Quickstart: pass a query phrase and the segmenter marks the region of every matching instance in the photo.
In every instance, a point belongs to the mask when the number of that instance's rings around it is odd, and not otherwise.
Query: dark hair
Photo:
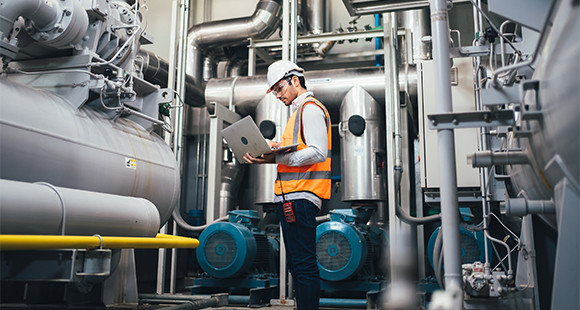
[[[305,82],[305,78],[303,76],[299,76],[292,74],[288,76],[284,79],[287,79],[290,84],[290,80],[295,76],[298,77],[300,85],[302,88],[307,89]]]

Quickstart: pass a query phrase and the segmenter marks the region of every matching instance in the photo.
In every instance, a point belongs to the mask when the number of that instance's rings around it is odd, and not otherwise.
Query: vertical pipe
[[[188,14],[189,10],[189,6],[187,0],[181,0],[180,7],[179,25],[180,29],[179,33],[178,52],[176,61],[177,65],[177,77],[175,87],[181,98],[185,98],[186,53],[187,45]],[[182,165],[183,149],[182,145],[183,141],[184,111],[183,104],[178,104],[175,111],[174,142],[174,151],[178,168],[182,171]],[[171,257],[170,290],[171,294],[175,293],[177,254],[177,250],[173,248]],[[173,222],[173,235],[177,233],[175,220]],[[178,211],[180,207],[180,199],[178,199],[176,207]],[[174,84],[167,84],[171,87]]]
[[[396,13],[391,12],[383,14],[384,34],[384,57],[385,79],[385,102],[386,124],[385,128],[387,163],[387,177],[388,207],[389,221],[388,230],[391,237],[392,243],[389,249],[392,258],[398,255],[396,251],[399,234],[400,221],[396,217],[395,173],[396,161],[393,156],[396,156],[394,134],[395,122],[394,118],[399,101],[398,94],[397,66],[396,57],[397,24]],[[395,268],[391,268],[391,281],[396,281],[398,275]],[[391,260],[391,264],[395,263]]]
[[[166,249],[160,249],[158,251],[158,260],[157,273],[156,294],[164,294],[165,273],[166,253]],[[172,9],[170,33],[170,46],[176,46],[177,33],[178,5],[181,0],[172,0]],[[168,79],[167,84],[169,88],[173,88],[175,84],[176,53],[175,49],[170,49],[168,71]],[[168,134],[165,137],[166,144],[172,145],[172,136]],[[167,232],[167,223],[161,228],[160,232],[164,234]],[[175,110],[171,110],[172,115],[171,120],[175,121]]]
[[[489,169],[485,167],[479,168],[480,180],[480,188],[482,196],[482,214],[484,226],[484,230],[487,230],[488,216],[488,203],[486,186],[488,177]],[[474,85],[476,109],[479,111],[482,110],[481,97],[481,86],[480,82],[483,78],[482,73],[479,69],[481,61],[481,57],[479,56],[474,58],[473,62],[474,66]],[[473,5],[473,14],[474,30],[476,34],[480,32],[482,27],[481,23],[482,21],[481,13]],[[484,151],[488,149],[486,141],[485,128],[479,128],[478,131],[479,135],[478,144],[479,151]],[[485,261],[484,265],[486,274],[488,272],[490,263],[488,258],[489,250],[487,238],[487,234],[484,233],[484,249]],[[474,45],[479,46],[480,44],[478,40],[475,40]]]
[[[451,128],[438,130],[438,140],[440,171],[440,186],[444,262],[445,266],[445,280],[446,290],[455,294],[454,309],[462,309],[462,289],[459,226],[459,217],[457,195],[456,160],[455,155],[454,132]],[[430,4],[434,67],[436,76],[435,84],[436,110],[438,114],[453,112],[452,104],[450,78],[449,37],[449,32],[446,0],[433,0]]]

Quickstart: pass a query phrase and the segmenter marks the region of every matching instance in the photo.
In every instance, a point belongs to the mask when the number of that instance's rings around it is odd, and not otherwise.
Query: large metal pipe
[[[367,67],[369,68],[341,69],[305,72],[306,85],[309,90],[313,91],[316,97],[324,103],[332,115],[338,115],[342,101],[351,88],[358,85],[371,95],[380,105],[384,104],[385,94],[384,69],[380,67]],[[268,86],[266,76],[261,75],[246,77],[238,77],[234,86],[233,78],[213,79],[208,82],[205,93],[206,102],[216,102],[225,106],[229,104],[231,98],[236,108],[236,112],[242,115],[252,114],[265,93]],[[417,86],[416,71],[412,67],[405,80],[404,74],[400,74],[399,89],[404,92],[407,83],[409,83],[408,88],[411,94],[416,94]]]
[[[0,183],[0,234],[51,235],[58,235],[63,232],[67,235],[89,235],[151,237],[155,236],[159,228],[159,214],[155,206],[147,199],[106,194],[44,185],[6,180],[2,179]]]
[[[139,52],[139,56],[136,60],[142,59],[143,73],[146,80],[163,88],[166,88],[168,84],[168,77],[169,63],[156,54],[152,52],[141,49]],[[185,75],[185,98],[182,98],[186,104],[193,106],[202,106],[205,104],[204,99],[204,85],[199,85],[195,84],[192,75]]]
[[[264,38],[270,35],[277,27],[280,20],[281,5],[279,0],[261,0],[257,5],[256,9],[252,15],[248,17],[209,22],[196,25],[190,28],[188,36],[188,58],[187,73],[193,76],[195,83],[200,84],[202,81],[202,70],[204,54],[205,49],[215,46],[242,42],[250,38]]]
[[[399,27],[402,27],[411,31],[412,35],[412,40],[407,39],[406,44],[412,44],[413,59],[407,59],[407,63],[413,64],[417,61],[428,59],[430,58],[431,50],[422,41],[422,37],[431,35],[431,31],[429,19],[429,8],[421,8],[421,9],[402,11],[397,13]]]
[[[456,295],[453,308],[462,310],[463,304],[460,240],[459,235],[459,217],[457,195],[457,180],[454,135],[453,129],[440,129],[438,133],[438,140],[440,171],[441,210],[443,237],[443,247],[445,271],[445,282],[446,290]],[[446,0],[433,0],[430,4],[434,68],[436,75],[435,83],[436,109],[439,114],[453,112],[450,79],[449,31],[447,5]]]
[[[72,103],[53,93],[36,89],[4,79],[0,77],[0,93],[2,97],[0,108],[0,178],[26,182],[47,182],[57,186],[125,196],[141,197],[151,201],[158,209],[161,223],[166,223],[177,201],[180,186],[179,171],[173,154],[169,146],[157,135],[149,132],[133,121],[123,118],[112,120],[106,114],[87,107],[76,108]]]
[[[319,34],[324,32],[325,24],[325,0],[306,0],[306,6],[302,9],[305,13],[305,21],[308,26],[308,31],[314,34]]]

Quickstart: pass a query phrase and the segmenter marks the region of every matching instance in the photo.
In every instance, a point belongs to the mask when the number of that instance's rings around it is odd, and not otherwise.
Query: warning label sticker
[[[126,168],[133,169],[135,170],[136,168],[136,160],[133,158],[131,158],[125,157],[125,164]]]

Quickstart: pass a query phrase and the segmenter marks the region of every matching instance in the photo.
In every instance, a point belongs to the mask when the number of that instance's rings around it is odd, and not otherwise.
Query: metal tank
[[[157,135],[149,132],[136,123],[125,118],[110,119],[106,114],[87,107],[76,108],[71,102],[50,92],[35,89],[0,77],[0,92],[3,101],[0,107],[0,178],[25,182],[46,182],[56,186],[119,195],[146,198],[158,208],[161,225],[168,220],[177,201],[180,186],[179,171],[173,154],[169,146]]]
[[[531,165],[516,165],[510,166],[511,183],[516,187],[517,192],[524,191],[526,199],[533,200],[548,200],[554,196],[554,187],[564,175],[577,186],[580,182],[580,140],[577,136],[580,132],[580,73],[580,46],[577,39],[580,31],[580,9],[573,6],[570,10],[562,10],[557,18],[559,22],[554,25],[549,38],[543,47],[532,79],[538,81],[537,90],[530,89],[524,100],[525,108],[521,109],[519,125],[522,131],[533,133],[530,138],[512,139],[510,148],[524,148],[531,160]],[[531,112],[541,113],[541,117],[530,118]]]
[[[261,99],[256,109],[256,117],[255,121],[264,136],[268,139],[275,141],[281,141],[281,137],[289,116],[290,110],[271,94],[266,94]],[[274,195],[274,183],[276,179],[277,169],[277,165],[250,165],[252,179],[255,185],[254,194],[254,204],[262,204],[273,203]]]
[[[342,201],[371,201],[384,200],[386,196],[386,185],[385,168],[386,160],[384,130],[381,125],[383,121],[383,109],[372,96],[361,87],[357,86],[349,91],[341,104],[340,113],[339,133],[341,140],[341,173]]]

